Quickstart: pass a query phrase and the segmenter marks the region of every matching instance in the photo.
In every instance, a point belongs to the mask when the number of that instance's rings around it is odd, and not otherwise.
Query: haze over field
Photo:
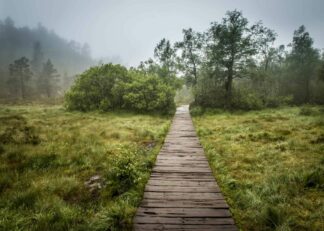
[[[153,55],[153,49],[160,39],[166,37],[173,42],[182,39],[181,29],[191,27],[196,31],[205,31],[212,21],[220,21],[227,10],[241,10],[251,23],[262,20],[264,24],[278,33],[277,45],[290,43],[293,31],[303,23],[314,39],[314,46],[320,49],[324,48],[324,33],[323,26],[324,16],[323,12],[324,6],[324,0],[290,0],[282,1],[278,0],[268,1],[255,0],[247,1],[203,0],[205,1],[183,0],[174,1],[170,0],[161,1],[141,0],[137,1],[113,0],[104,1],[98,0],[89,1],[85,0],[74,1],[68,0],[45,1],[41,0],[0,0],[0,19],[4,20],[8,16],[12,18],[18,27],[26,26],[35,27],[40,23],[51,30],[53,30],[60,36],[67,39],[89,44],[91,48],[91,54],[93,58],[98,59],[104,57],[115,62],[120,62],[128,66],[136,66],[142,61]]]
[[[47,230],[51,231],[72,230],[107,231],[159,230],[163,227],[168,230],[203,230],[207,229],[255,231],[323,230],[324,204],[324,0],[98,0],[0,0],[0,230]]]

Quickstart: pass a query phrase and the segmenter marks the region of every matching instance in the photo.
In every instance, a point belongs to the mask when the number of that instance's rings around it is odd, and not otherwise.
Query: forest
[[[90,54],[90,48],[88,44],[82,45],[74,41],[67,41],[40,24],[36,28],[22,27],[16,27],[13,20],[9,17],[0,21],[0,95],[1,101],[16,101],[20,99],[36,100],[42,98],[52,98],[62,96],[72,83],[76,74],[83,71],[95,63]]]
[[[9,17],[0,23],[0,230],[132,230],[132,220],[141,201],[145,187],[158,154],[170,127],[177,106],[189,104],[193,123],[214,175],[227,201],[236,224],[240,230],[323,230],[324,188],[324,120],[324,52],[315,46],[312,36],[303,24],[292,32],[290,44],[277,45],[278,34],[261,22],[252,23],[237,9],[226,13],[220,21],[211,22],[206,31],[198,31],[188,28],[182,30],[182,39],[174,42],[164,38],[157,42],[151,57],[134,67],[127,67],[120,64],[98,63],[91,55],[90,46],[73,41],[67,41],[40,24],[37,28],[17,27]]]
[[[40,96],[44,98],[63,97],[63,93],[72,83],[74,78],[78,79],[73,87],[65,97],[68,107],[82,110],[101,109],[128,108],[130,104],[137,105],[133,109],[145,111],[158,110],[158,107],[173,107],[172,96],[178,90],[185,86],[190,89],[192,97],[188,100],[195,106],[206,108],[220,108],[250,110],[286,105],[323,104],[324,81],[324,66],[323,55],[320,50],[313,47],[313,40],[304,25],[294,31],[291,42],[287,45],[274,46],[277,33],[260,22],[251,25],[239,10],[227,13],[221,22],[213,22],[208,30],[203,32],[196,32],[191,29],[183,29],[183,40],[173,43],[164,38],[159,42],[154,50],[154,57],[140,63],[139,67],[124,68],[122,76],[109,76],[122,67],[104,66],[93,66],[94,62],[90,56],[90,47],[86,44],[82,46],[75,42],[67,42],[40,25],[37,29],[21,28],[15,28],[12,20],[8,18],[1,23],[1,74],[2,98],[15,99],[34,99]],[[160,106],[148,106],[144,98],[150,98],[149,94],[160,90],[154,89],[146,93],[138,89],[153,81],[160,82],[157,88],[165,88],[160,91],[167,93]],[[96,82],[101,85],[103,94],[82,89],[92,86],[96,90]],[[132,91],[141,92],[142,96],[117,96],[123,92]],[[85,91],[92,96],[85,95],[86,100],[73,106],[73,101],[82,101],[81,93]],[[78,74],[89,65],[94,67],[82,74]],[[104,84],[103,79],[94,80],[94,76],[106,79],[109,85]],[[110,102],[114,98],[119,98],[116,103]],[[110,84],[116,80],[119,84]],[[155,101],[161,101],[157,97]]]

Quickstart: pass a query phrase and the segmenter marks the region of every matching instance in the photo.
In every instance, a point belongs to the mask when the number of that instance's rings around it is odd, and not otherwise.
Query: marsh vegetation
[[[152,56],[132,67],[119,64],[107,63],[92,58],[89,45],[63,39],[40,24],[35,28],[16,26],[11,17],[0,21],[0,230],[131,230],[133,216],[142,197],[145,184],[168,130],[176,105],[189,104],[198,135],[208,157],[210,165],[231,209],[238,227],[243,230],[324,230],[324,224],[324,119],[324,52],[315,47],[313,38],[306,27],[302,25],[292,30],[289,44],[277,45],[277,33],[260,22],[250,22],[240,10],[229,11],[218,21],[211,22],[205,31],[197,31],[186,27],[176,42],[163,37],[152,50]],[[100,37],[105,30],[100,27],[100,34],[93,37]],[[131,43],[135,44],[136,39],[130,38]],[[122,44],[122,49],[129,44]]]
[[[258,111],[229,113],[221,110],[208,110],[204,112],[194,112],[194,124],[216,179],[220,186],[229,204],[235,220],[242,230],[323,230],[324,198],[324,112],[323,107],[306,106],[308,107],[293,107]]]
[[[130,230],[132,218],[141,199],[143,190],[158,152],[169,127],[170,117],[155,115],[141,115],[126,113],[89,113],[67,112],[60,106],[2,106],[0,112],[0,230]]]

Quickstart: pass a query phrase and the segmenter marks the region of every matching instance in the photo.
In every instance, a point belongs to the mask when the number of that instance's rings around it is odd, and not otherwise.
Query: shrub
[[[124,85],[125,91],[123,98],[125,107],[131,109],[135,111],[146,111],[150,112],[157,111],[168,113],[172,112],[175,108],[174,97],[175,93],[171,86],[168,85],[161,80],[155,76],[145,76],[139,73],[132,72],[131,75],[133,81],[129,82]]]
[[[128,73],[126,68],[120,65],[107,64],[101,66],[93,67],[81,74],[77,79],[75,83],[70,90],[65,96],[65,104],[68,109],[73,110],[87,111],[100,109],[104,110],[108,110],[113,108],[120,107],[121,95],[118,95],[116,89],[120,82],[125,82],[129,81]]]
[[[199,116],[203,115],[205,110],[203,110],[205,109],[199,106],[190,106],[190,114],[193,116]]]
[[[112,158],[112,167],[109,169],[107,179],[108,177],[108,184],[109,190],[112,196],[119,195],[127,191],[137,183],[139,175],[136,155],[133,150],[129,150],[125,149],[125,151],[119,154],[114,155]]]
[[[238,89],[234,92],[233,97],[232,104],[232,108],[244,110],[256,110],[261,109],[265,106],[264,105],[261,99],[256,94],[245,89]]]
[[[93,230],[100,231],[112,231],[127,230],[131,230],[132,226],[132,217],[134,213],[133,209],[131,208],[124,202],[119,201],[119,202],[115,204],[117,205],[111,206],[96,215],[90,225],[93,229]]]
[[[86,71],[78,77],[74,85],[65,96],[65,107],[70,110],[88,111],[95,110],[108,111],[118,109],[123,109],[140,112],[160,112],[169,113],[174,111],[175,107],[174,98],[175,94],[175,90],[171,83],[169,84],[162,80],[158,76],[152,75],[147,75],[139,71],[128,71],[125,67],[118,65],[109,64],[97,67],[93,67]]]

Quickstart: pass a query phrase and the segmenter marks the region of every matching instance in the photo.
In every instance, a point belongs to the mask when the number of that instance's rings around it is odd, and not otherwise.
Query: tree
[[[57,71],[54,67],[50,59],[48,59],[46,63],[43,64],[43,68],[39,79],[39,92],[45,92],[48,98],[49,98],[55,94],[53,94],[55,90],[56,88],[57,90],[57,86],[58,78],[59,76]]]
[[[248,20],[242,16],[242,12],[236,11],[227,12],[226,16],[220,24],[216,22],[212,23],[209,33],[208,56],[210,64],[214,67],[214,71],[220,70],[222,73],[221,78],[223,79],[225,88],[225,107],[231,107],[232,97],[232,91],[233,79],[239,77],[243,69],[247,66],[251,59],[251,56],[256,54],[256,49],[251,28],[248,27]]]
[[[160,76],[165,78],[170,77],[170,76],[175,74],[175,68],[176,64],[175,60],[176,54],[175,56],[175,51],[172,46],[169,40],[166,40],[164,37],[157,45],[154,50],[154,56],[157,60],[161,68],[161,70],[159,74]]]
[[[188,29],[184,29],[183,32],[183,39],[181,42],[177,42],[175,45],[176,48],[181,50],[180,65],[180,70],[183,71],[186,79],[186,82],[194,87],[197,83],[198,77],[198,71],[202,62],[202,47],[203,43],[202,39],[202,35],[198,33],[196,33],[190,28]]]
[[[43,61],[44,57],[41,46],[41,43],[38,41],[34,43],[33,50],[33,57],[31,63],[31,65],[33,72],[39,74],[41,71]]]
[[[324,53],[323,51],[322,56],[321,63],[319,68],[318,75],[318,79],[322,81],[324,81]]]
[[[313,40],[309,34],[306,30],[305,26],[301,26],[294,32],[293,41],[291,45],[292,50],[287,59],[288,63],[288,74],[290,79],[293,80],[293,84],[296,86],[293,90],[294,99],[295,103],[299,104],[304,103],[310,103],[311,97],[311,81],[315,79],[316,75],[316,68],[318,64],[319,60],[319,51],[313,48]]]
[[[26,85],[27,81],[31,78],[32,74],[31,70],[30,69],[29,60],[25,57],[23,57],[19,59],[14,61],[14,63],[9,65],[9,71],[10,77],[8,82],[12,87],[13,90],[16,98],[19,94],[22,99],[26,99]]]
[[[263,26],[261,22],[259,22],[251,27],[252,32],[255,36],[255,37],[257,48],[260,54],[262,59],[262,63],[265,71],[267,71],[272,61],[274,60],[278,50],[273,47],[274,41],[276,40],[277,34],[272,30],[264,26]]]

